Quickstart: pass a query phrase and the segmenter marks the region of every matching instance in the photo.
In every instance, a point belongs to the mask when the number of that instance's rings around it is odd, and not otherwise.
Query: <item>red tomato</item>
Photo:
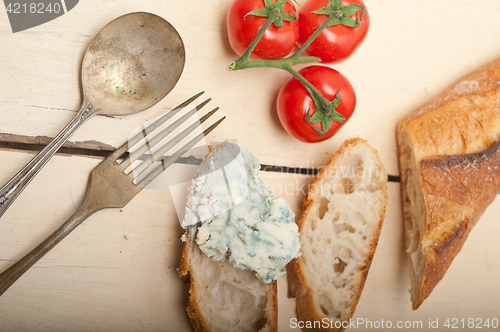
[[[238,56],[242,55],[265,23],[268,18],[251,15],[245,16],[246,14],[256,9],[264,8],[264,0],[235,0],[230,7],[227,17],[227,24],[229,41],[232,48]],[[273,24],[269,27],[251,54],[250,58],[277,59],[287,56],[294,48],[298,41],[299,35],[299,30],[298,21],[293,22],[287,21],[283,21],[283,27],[279,29]],[[288,0],[284,8],[284,12],[289,14],[295,16],[291,11],[295,11],[295,7],[290,0]]]
[[[356,51],[365,38],[369,28],[370,21],[368,11],[366,11],[362,22],[360,26],[356,28],[339,25],[331,26],[323,30],[306,49],[304,54],[319,57],[323,63],[338,63],[347,59]],[[328,19],[327,15],[311,13],[327,5],[328,0],[309,0],[300,8],[299,15],[299,24],[300,30],[299,45],[302,45],[315,31],[319,27]],[[366,7],[362,0],[342,0],[344,6],[350,4],[358,4]],[[356,19],[355,13],[351,18]],[[358,13],[361,18],[361,10]]]
[[[313,100],[306,88],[298,79],[293,78],[286,83],[281,89],[278,95],[277,102],[278,115],[281,123],[287,132],[294,137],[302,141],[311,143],[323,141],[333,136],[350,118],[354,111],[356,103],[356,97],[352,86],[345,76],[330,67],[320,66],[310,66],[300,70],[299,73],[321,92],[324,97],[330,101],[334,99],[340,88],[340,93],[341,101],[336,110],[345,117],[344,123],[331,122],[331,127],[327,133],[323,135],[318,134],[312,127],[322,130],[322,123],[312,124],[305,121],[306,115],[308,109],[311,117],[316,110]]]

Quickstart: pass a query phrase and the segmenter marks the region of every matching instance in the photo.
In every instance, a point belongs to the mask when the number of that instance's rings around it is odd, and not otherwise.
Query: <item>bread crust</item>
[[[412,282],[412,295],[413,309],[416,310],[429,295],[444,275],[466,240],[469,233],[487,207],[494,199],[500,189],[500,156],[499,152],[500,124],[500,58],[469,74],[454,84],[441,95],[421,107],[402,120],[397,129],[397,140],[402,196],[407,198],[407,169],[410,165],[402,162],[403,135],[408,135],[411,141],[412,152],[418,170],[421,186],[425,210],[424,223],[424,231],[420,243],[423,250],[423,271],[416,281]],[[410,215],[410,211],[405,211],[404,216]],[[403,201],[403,209],[408,208]]]
[[[206,321],[200,311],[198,303],[198,293],[194,283],[190,283],[188,305],[186,309],[190,322],[192,327],[195,332],[209,332],[211,331]],[[189,256],[191,241],[187,240],[185,241],[182,255],[181,264],[178,270],[179,276],[185,280],[186,282],[190,281],[190,274],[191,266]],[[189,236],[189,232],[185,232],[186,237]]]
[[[289,289],[289,296],[297,298],[297,319],[304,322],[311,321],[321,321],[325,316],[318,308],[311,291],[311,286],[306,277],[304,270],[305,268],[302,255],[290,262],[287,266],[287,277]],[[359,138],[353,138],[345,141],[338,150],[319,172],[313,181],[309,191],[304,199],[302,215],[297,222],[299,229],[299,233],[303,234],[307,218],[313,208],[313,193],[319,189],[320,182],[323,178],[328,176],[328,170],[332,167],[337,164],[339,159],[346,150],[355,145],[360,144],[368,145],[366,140]],[[355,292],[354,300],[351,305],[349,315],[342,320],[348,322],[354,313],[363,289],[373,258],[385,216],[385,209],[387,201],[387,191],[384,189],[384,199],[385,203],[380,215],[380,219],[370,246],[369,253],[365,261],[364,268],[360,281],[357,285]],[[345,328],[333,329],[320,327],[311,329],[303,328],[304,331],[332,332],[343,331]],[[374,149],[370,147],[374,154],[378,157],[378,152]],[[387,173],[385,177],[387,182]]]
[[[479,152],[487,149],[500,139],[500,58],[467,75],[455,83],[442,94],[417,109],[401,121],[398,127],[398,132],[405,126],[411,136],[416,160],[428,159],[435,156],[460,155]]]
[[[195,332],[218,332],[211,329],[204,315],[200,309],[200,293],[196,286],[196,283],[190,282],[188,305],[186,309],[192,327]],[[268,285],[268,298],[266,308],[266,315],[267,321],[265,329],[261,330],[263,332],[276,332],[278,323],[278,310],[277,287],[277,281],[275,280]],[[189,231],[185,235],[187,239],[184,245],[181,262],[178,270],[179,276],[188,282],[191,281],[191,271],[193,267],[190,260],[191,246],[195,244],[189,238]]]
[[[444,276],[454,258],[461,250],[470,232],[486,209],[495,198],[500,188],[500,142],[496,142],[491,148],[480,152],[464,155],[440,157],[422,160],[420,164],[420,168],[426,213],[426,226],[423,238],[423,247],[425,251],[424,270],[418,296],[415,300],[413,305],[416,310]]]

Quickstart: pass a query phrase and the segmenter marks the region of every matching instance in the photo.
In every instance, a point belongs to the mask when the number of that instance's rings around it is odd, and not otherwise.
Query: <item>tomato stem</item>
[[[303,47],[296,52],[292,56],[283,59],[269,60],[259,59],[253,60],[249,59],[250,54],[255,48],[258,43],[267,29],[278,16],[278,12],[273,10],[265,23],[254,38],[249,46],[241,57],[236,60],[229,66],[228,70],[236,70],[259,67],[268,67],[286,70],[306,86],[314,94],[321,104],[318,108],[326,115],[330,115],[332,111],[330,102],[308,81],[291,67],[295,65],[312,62],[320,62],[321,60],[317,57],[300,57],[300,55],[315,37],[308,39],[306,47]],[[317,31],[316,35],[322,31]]]
[[[273,9],[275,10],[272,10],[268,18],[265,23],[254,38],[244,53],[240,58],[246,59],[248,60],[250,55],[264,34],[265,32],[273,22],[280,14],[279,10]]]
[[[313,41],[326,27],[330,26],[330,25],[337,17],[333,15],[331,15],[320,27],[316,29],[316,30],[306,41],[291,57],[292,58],[296,57],[298,58]]]
[[[267,29],[278,16],[279,14],[277,11],[273,10],[263,26],[259,31],[241,57],[232,62],[228,68],[229,71],[260,67],[272,67],[282,69],[286,66],[295,66],[293,65],[322,61],[317,57],[299,57],[301,52],[296,52],[291,56],[283,59],[267,60],[259,59],[251,60],[249,57],[264,34]]]
[[[315,95],[315,96],[319,102],[319,105],[316,105],[317,110],[322,112],[326,116],[330,115],[332,112],[331,102],[323,96],[319,90],[300,74],[290,66],[285,66],[287,67],[282,68],[287,71],[301,82],[305,86],[308,88],[310,93]],[[345,121],[345,118],[339,113],[334,110],[339,121],[335,121],[341,123]]]

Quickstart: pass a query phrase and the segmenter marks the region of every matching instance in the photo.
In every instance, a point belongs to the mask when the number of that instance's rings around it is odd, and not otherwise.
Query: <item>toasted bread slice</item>
[[[182,261],[179,271],[180,277],[191,280],[187,311],[191,324],[195,332],[220,332],[224,331],[265,332],[277,331],[278,304],[277,299],[277,282],[273,281],[269,284],[262,283],[252,271],[239,269],[233,266],[227,261],[217,262],[203,254],[194,240],[194,235],[188,236],[185,244],[182,257]]]
[[[499,150],[500,128],[500,59],[490,63],[459,80],[441,95],[421,107],[402,120],[397,129],[397,141],[402,193],[406,248],[409,263],[410,291],[413,308],[415,311],[429,295],[443,277],[465,242],[470,231],[487,207],[493,200],[500,189],[500,154]]]
[[[294,260],[287,266],[290,295],[297,297],[297,317],[299,321],[310,322],[311,329],[304,329],[310,331],[340,331],[342,322],[347,321],[352,317],[361,294],[377,244],[384,218],[387,201],[387,174],[377,152],[362,139],[357,138],[346,141],[320,172],[312,184],[309,192],[305,199],[303,213],[298,222],[302,245],[302,256]],[[327,329],[321,322],[326,318],[332,321]]]

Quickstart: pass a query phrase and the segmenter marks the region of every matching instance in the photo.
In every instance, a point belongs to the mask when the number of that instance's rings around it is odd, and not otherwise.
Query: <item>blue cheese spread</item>
[[[301,244],[293,213],[284,198],[275,197],[272,191],[258,178],[260,167],[258,160],[254,157],[235,140],[229,140],[214,149],[200,166],[197,176],[193,181],[183,224],[192,229],[191,233],[202,252],[216,261],[224,261],[227,257],[230,263],[239,268],[255,271],[256,275],[262,282],[267,283],[287,275],[283,267],[294,258],[298,257]]]

